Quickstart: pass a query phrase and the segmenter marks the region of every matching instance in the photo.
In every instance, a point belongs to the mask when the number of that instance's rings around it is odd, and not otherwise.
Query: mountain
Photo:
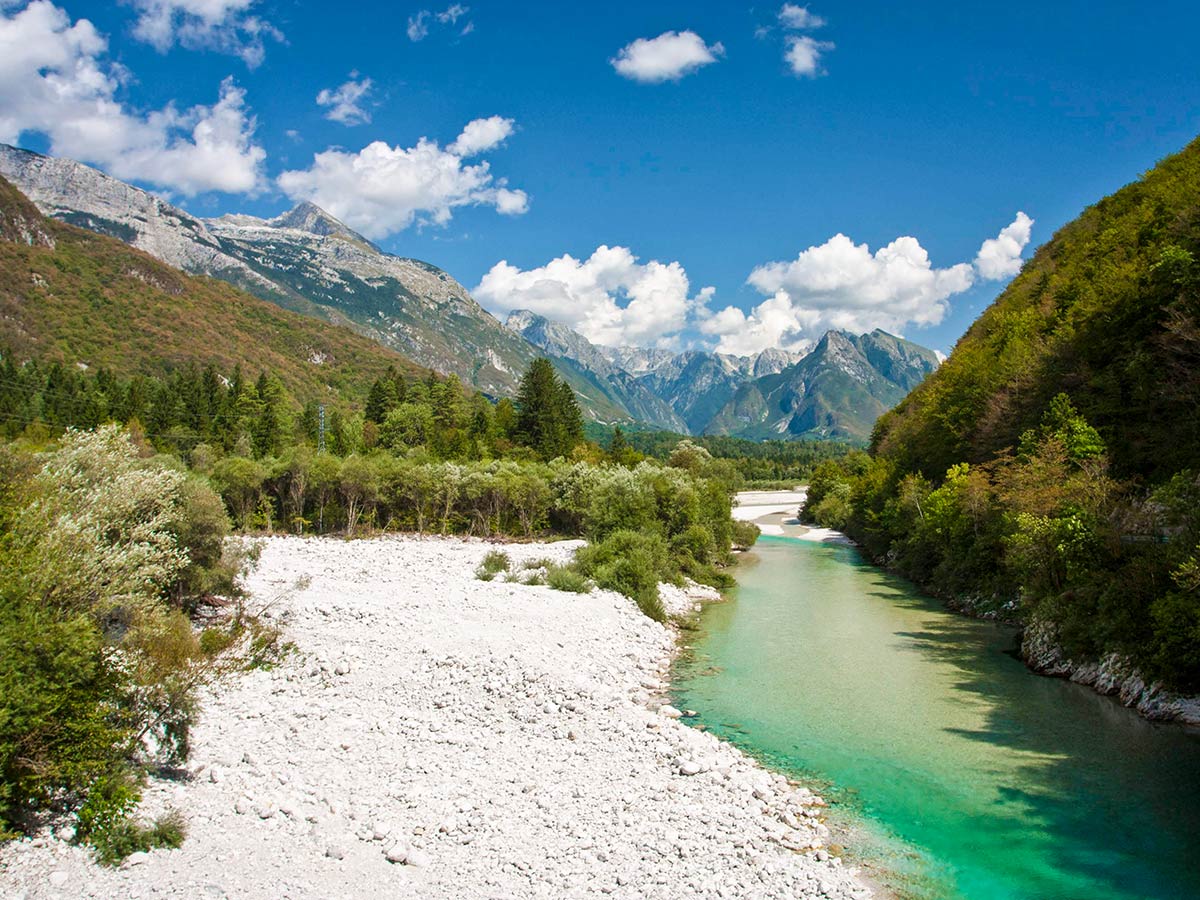
[[[1122,189],[1089,207],[1036,251],[1018,275],[962,336],[948,359],[877,424],[870,460],[856,460],[857,471],[822,471],[809,492],[815,518],[834,527],[839,519],[868,552],[962,608],[1015,619],[1025,626],[1022,650],[1032,667],[1094,685],[1151,715],[1170,716],[1180,711],[1162,692],[1163,686],[1200,695],[1200,143],[1199,138]]]
[[[241,365],[249,378],[264,370],[272,370],[298,400],[364,399],[373,380],[392,366],[414,377],[423,374],[423,368],[361,334],[277,307],[218,280],[192,277],[116,239],[46,218],[19,190],[0,177],[0,350],[19,359],[34,357],[131,374],[163,374],[186,364],[212,364],[226,373]]]
[[[1094,205],[1064,227],[1026,263],[1020,275],[970,327],[941,368],[880,423],[877,450],[937,478],[954,462],[985,462],[1018,443],[1024,431],[1037,427],[1053,396],[1065,391],[1084,418],[1102,434],[1120,474],[1152,477],[1200,464],[1200,264],[1200,142],[1199,138],[1136,181]]]
[[[828,331],[809,354],[793,365],[742,384],[705,427],[704,434],[725,434],[754,439],[781,438],[814,438],[866,442],[877,419],[899,402],[939,365],[935,352],[882,331],[857,336],[839,331]]]
[[[122,240],[187,273],[214,276],[283,307],[355,329],[425,366],[447,374],[456,373],[466,382],[493,394],[510,394],[537,351],[480,307],[454,278],[428,263],[387,254],[316,206],[305,202],[272,220],[240,215],[204,220],[192,216],[157,197],[79,163],[0,145],[0,174],[9,179],[47,216]]]
[[[592,408],[609,410],[608,421],[638,422],[669,431],[685,431],[687,426],[669,405],[640,382],[638,378],[613,364],[601,349],[568,327],[527,310],[518,310],[511,313],[505,321],[505,326],[520,335],[548,356],[577,392],[589,402]]]
[[[565,367],[573,364],[607,389],[607,395],[636,419],[690,434],[727,435],[751,439],[829,439],[866,443],[877,418],[896,404],[940,364],[937,353],[879,330],[860,336],[831,330],[808,354],[771,348],[747,357],[695,350],[678,353],[656,348],[598,347],[567,327],[526,310],[512,312],[506,323]]]

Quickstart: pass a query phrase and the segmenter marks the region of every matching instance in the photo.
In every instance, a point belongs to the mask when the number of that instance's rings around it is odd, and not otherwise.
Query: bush
[[[112,856],[139,835],[115,824],[137,797],[127,778],[137,765],[176,761],[185,756],[202,648],[186,616],[166,601],[175,591],[182,601],[190,586],[208,583],[216,566],[215,540],[225,522],[210,493],[158,459],[145,460],[126,434],[111,425],[90,433],[68,432],[58,449],[43,456],[41,467],[0,457],[0,471],[7,479],[0,493],[0,520],[6,539],[0,543],[0,739],[0,823],[10,828],[27,829],[50,804],[67,811],[80,807],[84,833],[113,833]],[[188,546],[196,547],[196,568],[189,568]],[[165,840],[169,835],[156,833],[144,840]]]
[[[109,865],[117,864],[134,852],[163,848],[177,848],[181,846],[186,835],[186,824],[180,812],[169,811],[148,826],[135,821],[132,817],[141,792],[129,777],[116,776],[100,779],[79,811],[77,834],[79,839],[93,845],[98,862]]]
[[[590,580],[582,574],[566,566],[551,565],[547,568],[545,578],[546,584],[554,590],[584,594],[589,592],[592,587]]]
[[[511,562],[508,554],[502,551],[494,550],[488,552],[476,570],[476,577],[481,580],[488,581],[493,580],[495,576],[503,572],[507,574],[511,569]]]
[[[740,550],[748,550],[754,545],[761,533],[759,526],[752,522],[744,521],[734,521],[732,527],[732,540],[733,546]]]
[[[614,532],[601,542],[581,548],[576,554],[576,565],[580,573],[593,579],[598,586],[617,591],[634,600],[642,611],[656,621],[665,621],[666,616],[658,594],[658,584],[664,573],[668,571],[668,556],[666,544],[659,536],[626,530]]]

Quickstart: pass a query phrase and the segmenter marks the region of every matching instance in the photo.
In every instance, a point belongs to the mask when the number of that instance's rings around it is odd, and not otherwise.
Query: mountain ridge
[[[428,367],[458,376],[490,394],[512,393],[525,367],[536,355],[532,347],[512,334],[472,299],[464,287],[438,267],[421,261],[386,254],[319,207],[305,202],[270,220],[241,215],[209,219],[196,218],[149,193],[75,161],[51,157],[0,144],[0,172],[49,217],[118,238],[185,272],[213,276],[287,308],[356,330]]]
[[[897,403],[940,362],[935,352],[880,330],[859,336],[831,330],[806,354],[770,348],[752,356],[740,357],[696,349],[674,352],[659,348],[604,347],[595,345],[568,327],[527,310],[514,310],[504,322],[555,359],[575,365],[616,388],[617,400],[630,409],[631,382],[666,405],[683,428],[648,420],[668,429],[707,435],[727,435],[752,439],[813,438],[866,442],[877,418]]]
[[[341,398],[364,402],[372,381],[392,367],[411,377],[420,377],[425,370],[401,355],[357,333],[281,308],[216,279],[193,277],[115,238],[46,217],[12,184],[0,176],[0,348],[19,359],[37,359],[88,368],[105,368],[127,375],[165,375],[182,366],[211,364],[230,373],[240,364],[250,376],[262,371],[274,372],[297,400],[339,403]]]

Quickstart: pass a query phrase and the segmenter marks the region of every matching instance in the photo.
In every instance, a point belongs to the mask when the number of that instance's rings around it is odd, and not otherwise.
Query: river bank
[[[152,780],[143,806],[147,816],[174,806],[189,820],[189,836],[181,849],[140,854],[116,870],[94,866],[87,851],[49,833],[0,847],[0,895],[25,898],[315,898],[561,896],[665,897],[788,896],[864,899],[871,891],[821,848],[827,839],[819,798],[766,771],[732,746],[680,722],[663,697],[676,634],[639,613],[628,599],[604,590],[580,595],[474,577],[474,569],[493,545],[469,540],[390,537],[376,540],[269,538],[249,587],[298,651],[275,670],[251,672],[207,691],[187,770],[178,780]],[[578,542],[505,546],[515,564],[538,559],[566,560]]]
[[[672,691],[676,706],[697,710],[696,724],[732,741],[773,769],[806,781],[831,802],[829,822],[852,860],[905,897],[923,900],[1132,900],[1200,898],[1194,872],[1200,821],[1200,732],[1152,723],[1081,685],[1061,679],[1033,677],[1017,657],[1015,628],[957,614],[905,581],[871,565],[853,546],[764,535],[738,574],[738,586],[728,602],[708,605],[689,638],[690,650],[675,666]]]
[[[1033,673],[1049,677],[1063,678],[1090,688],[1100,694],[1111,697],[1152,721],[1175,722],[1191,726],[1200,725],[1200,697],[1186,696],[1168,691],[1159,683],[1148,681],[1119,654],[1108,654],[1101,661],[1073,660],[1065,655],[1052,634],[1039,626],[1022,627],[1016,622],[1021,629],[1020,653],[1024,662]],[[802,525],[796,515],[805,498],[805,490],[742,492],[734,517],[758,524],[763,534],[830,543],[854,543],[845,534],[828,529]],[[957,613],[974,618],[995,618],[992,614],[978,616],[970,603],[949,603],[948,607]]]

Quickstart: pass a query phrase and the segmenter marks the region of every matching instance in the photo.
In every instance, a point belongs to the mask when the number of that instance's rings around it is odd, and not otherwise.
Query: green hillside
[[[846,527],[876,556],[953,602],[1038,626],[1026,632],[1047,638],[1077,662],[1121,654],[1141,671],[1176,687],[1200,690],[1200,326],[1200,139],[1062,228],[1025,266],[1021,273],[958,343],[951,357],[874,428],[871,454],[825,467],[814,481],[807,513],[818,521]]]
[[[0,349],[16,357],[85,365],[126,374],[161,375],[192,364],[230,372],[239,364],[249,373],[272,371],[297,400],[364,400],[372,382],[390,367],[416,376],[424,371],[399,354],[351,331],[286,310],[214,279],[186,275],[119,241],[43,217],[31,203],[8,182],[0,178]]]
[[[1102,433],[1119,474],[1156,479],[1196,463],[1200,437],[1200,337],[1197,333],[1200,242],[1200,138],[1132,184],[1092,206],[1043,245],[1009,287],[962,338],[945,364],[878,425],[874,443],[879,452],[933,478],[958,461],[982,462],[1015,445],[1026,429],[1036,426],[1052,397],[1065,390],[1082,415]]]

